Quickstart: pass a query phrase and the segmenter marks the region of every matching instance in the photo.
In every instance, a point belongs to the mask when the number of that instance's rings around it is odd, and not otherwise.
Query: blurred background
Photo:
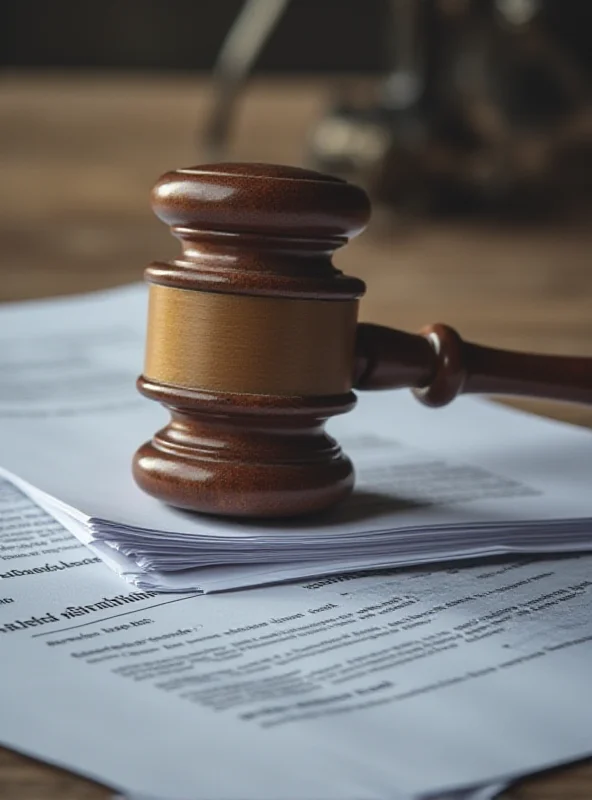
[[[315,125],[308,127],[301,159],[364,182],[377,200],[415,210],[474,211],[479,208],[525,214],[581,202],[590,173],[589,77],[591,60],[592,5],[586,0],[340,0],[227,0],[215,4],[186,0],[105,0],[97,2],[23,0],[5,7],[0,35],[0,58],[6,68],[148,73],[180,71],[214,79],[212,106],[196,120],[196,144],[215,160],[227,156],[243,89],[252,76],[332,75],[338,78]],[[355,73],[375,79],[360,87],[351,77]]]
[[[151,213],[148,199],[152,184],[166,170],[217,160],[263,161],[308,166],[339,174],[368,188],[375,212],[369,230],[337,254],[336,265],[368,283],[361,318],[410,330],[441,320],[457,327],[465,338],[494,346],[555,353],[592,355],[592,280],[590,71],[592,0],[249,0],[20,0],[2,3],[0,15],[0,302],[93,290],[137,281],[150,260],[176,257],[178,245]],[[22,796],[13,787],[42,786],[35,796],[106,796],[69,777],[0,750],[0,796]],[[525,402],[513,404],[592,426],[592,409]],[[550,799],[570,796],[560,775],[544,795]],[[581,780],[584,797],[592,796],[589,769]]]
[[[152,183],[167,169],[218,160],[264,161],[304,165],[344,176],[367,187],[376,209],[369,231],[337,255],[336,264],[368,282],[362,317],[411,329],[439,319],[459,327],[465,337],[500,346],[569,353],[592,353],[592,262],[590,215],[592,145],[590,103],[592,3],[586,0],[221,0],[215,3],[182,0],[23,0],[3,5],[0,29],[0,167],[3,191],[0,200],[1,300],[76,292],[138,280],[149,260],[174,256],[178,246],[152,214],[147,201]]]

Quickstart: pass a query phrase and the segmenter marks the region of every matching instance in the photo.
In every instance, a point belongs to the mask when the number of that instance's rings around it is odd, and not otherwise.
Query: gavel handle
[[[474,393],[531,396],[592,405],[592,358],[543,355],[506,351],[464,342],[455,330],[445,325],[437,324],[424,329],[418,336],[374,324],[360,323],[357,330],[354,387],[363,390],[411,387],[416,397],[425,404],[434,407],[446,405],[460,393]]]

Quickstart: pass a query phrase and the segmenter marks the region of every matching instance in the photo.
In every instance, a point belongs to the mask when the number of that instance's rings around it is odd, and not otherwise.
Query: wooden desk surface
[[[202,162],[195,134],[209,106],[209,85],[192,76],[141,78],[117,76],[4,75],[0,80],[0,301],[78,292],[140,280],[144,265],[154,258],[165,258],[177,253],[176,244],[149,211],[147,196],[155,177],[168,169]],[[366,280],[369,287],[362,318],[413,330],[428,322],[445,321],[458,327],[464,337],[503,347],[592,355],[592,233],[584,221],[540,227],[512,227],[483,223],[385,220],[380,213],[368,232],[338,255],[338,265]],[[256,82],[244,96],[231,145],[230,159],[298,164],[301,160],[306,132],[323,107],[331,88],[328,81]],[[0,749],[0,796],[6,800],[78,799],[93,800],[110,796],[107,789]],[[592,763],[523,782],[503,795],[514,800],[589,800],[592,796]],[[524,402],[515,404],[592,427],[592,409]]]

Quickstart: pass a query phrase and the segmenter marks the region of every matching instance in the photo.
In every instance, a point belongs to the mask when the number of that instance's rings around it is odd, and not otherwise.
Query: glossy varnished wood
[[[171,412],[171,422],[140,447],[133,460],[133,477],[143,490],[162,501],[199,512],[246,517],[287,517],[320,511],[345,498],[354,488],[354,472],[350,460],[323,430],[328,417],[349,411],[356,401],[351,388],[358,300],[365,290],[365,283],[334,268],[332,253],[363,229],[369,220],[369,202],[364,192],[351,184],[301,168],[255,163],[225,163],[178,169],[161,176],[152,192],[152,209],[182,243],[182,255],[166,263],[158,262],[145,270],[150,289],[146,362],[137,388],[149,398],[161,401]]]
[[[110,77],[4,76],[0,87],[0,170],[5,191],[0,196],[0,300],[5,301],[97,289],[141,279],[144,265],[156,256],[174,258],[178,250],[163,226],[156,225],[146,201],[156,165],[198,162],[193,139],[194,122],[207,108],[209,88],[191,76],[143,79],[114,75]],[[387,221],[377,212],[368,234],[339,252],[335,263],[347,272],[357,272],[369,285],[362,311],[363,319],[416,332],[428,320],[445,319],[470,339],[503,348],[586,355],[592,347],[592,268],[592,232],[587,220],[543,225],[505,225],[475,221]],[[305,133],[324,105],[331,84],[316,80],[259,83],[248,91],[233,140],[234,159],[299,163]],[[0,749],[0,797],[7,800],[108,800],[112,792],[83,779]],[[588,800],[592,795],[592,765],[584,764],[526,780],[503,793],[506,800]],[[522,400],[514,405],[592,427],[592,412],[587,407]]]
[[[152,209],[182,242],[183,257],[147,268],[150,296],[145,368],[137,387],[148,397],[159,400],[171,410],[172,422],[140,448],[132,464],[137,485],[159,500],[198,512],[249,517],[286,517],[320,511],[345,498],[355,485],[352,464],[322,429],[328,417],[350,410],[354,404],[353,389],[411,388],[420,402],[432,407],[445,406],[461,393],[521,395],[592,404],[592,358],[546,356],[500,350],[465,342],[453,328],[437,323],[416,336],[383,326],[357,322],[357,300],[366,292],[363,282],[336,269],[331,260],[334,251],[362,231],[369,219],[369,199],[357,186],[310,170],[262,163],[222,163],[168,171],[152,190]]]
[[[397,388],[411,388],[420,401],[431,407],[438,407],[451,403],[458,394],[479,394],[540,398],[592,405],[592,357],[558,356],[503,350],[465,342],[456,330],[447,325],[439,324],[428,326],[418,336],[393,329],[362,322],[358,327],[354,387],[363,390]]]

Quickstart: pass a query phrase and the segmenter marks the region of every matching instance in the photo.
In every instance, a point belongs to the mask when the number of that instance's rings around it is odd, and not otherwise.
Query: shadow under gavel
[[[327,418],[350,411],[356,403],[352,389],[411,388],[418,399],[430,406],[444,406],[460,393],[525,395],[592,404],[592,359],[537,355],[498,350],[464,342],[452,328],[437,324],[416,335],[357,321],[359,302],[366,284],[337,270],[330,261],[334,251],[364,229],[371,213],[367,194],[348,182],[303,169],[262,164],[217,164],[168,172],[157,182],[152,195],[153,210],[183,244],[181,258],[149,265],[145,275],[150,287],[145,366],[137,387],[146,396],[168,407],[172,420],[137,451],[133,464],[134,479],[144,491],[172,505],[206,513],[250,517],[285,517],[320,511],[344,499],[354,487],[353,465],[335,441],[323,431]]]

